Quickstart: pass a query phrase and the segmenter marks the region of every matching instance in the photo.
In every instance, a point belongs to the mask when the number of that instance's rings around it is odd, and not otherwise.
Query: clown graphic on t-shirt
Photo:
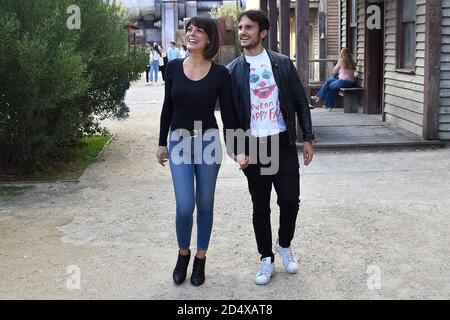
[[[280,105],[278,97],[279,91],[274,78],[269,58],[265,50],[259,56],[246,56],[247,63],[250,63],[250,76],[249,80],[250,84],[251,112],[251,123],[252,135],[260,137],[279,133],[286,130],[286,126],[280,109]]]

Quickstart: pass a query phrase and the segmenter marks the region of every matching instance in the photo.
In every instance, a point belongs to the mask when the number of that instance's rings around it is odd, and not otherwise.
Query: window
[[[397,68],[402,69],[415,69],[416,47],[416,25],[415,21],[416,17],[416,0],[397,0],[397,23],[396,56]]]
[[[358,38],[358,13],[357,0],[347,0],[348,17],[347,22],[347,47],[351,52],[356,59],[357,54]]]

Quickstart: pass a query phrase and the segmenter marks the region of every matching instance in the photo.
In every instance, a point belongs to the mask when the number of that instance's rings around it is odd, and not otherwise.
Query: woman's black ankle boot
[[[181,255],[179,252],[177,261],[173,274],[173,279],[176,284],[182,284],[186,278],[187,274],[187,270],[189,263],[190,257],[190,253],[187,255]]]
[[[203,284],[205,280],[205,268],[206,256],[204,259],[200,259],[195,256],[191,278],[191,283],[195,286],[199,286]]]

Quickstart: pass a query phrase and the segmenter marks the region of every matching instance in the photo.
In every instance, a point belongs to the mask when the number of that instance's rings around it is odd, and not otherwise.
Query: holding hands
[[[250,157],[244,153],[240,154],[236,155],[238,156],[234,156],[234,161],[236,161],[239,165],[240,166],[239,170],[243,170],[247,168],[249,166],[250,162]]]

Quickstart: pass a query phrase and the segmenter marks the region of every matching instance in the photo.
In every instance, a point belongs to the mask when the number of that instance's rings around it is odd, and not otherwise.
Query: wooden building
[[[379,114],[386,121],[426,139],[450,139],[450,0],[339,0],[340,24],[340,46],[349,48],[357,59],[357,82],[364,89],[361,102],[363,112],[369,114]]]
[[[291,59],[296,60],[296,52],[297,32],[297,24],[308,25],[308,47],[300,46],[302,55],[307,52],[309,64],[309,80],[313,82],[322,82],[327,73],[339,56],[340,45],[339,36],[339,0],[306,0],[300,1],[288,0],[284,1],[270,0],[248,0],[246,9],[261,9],[267,12],[271,23],[271,27],[268,42],[265,46],[269,49],[287,54]],[[299,19],[296,15],[296,6],[301,5],[305,8],[308,4],[308,17],[307,21]],[[327,59],[332,61],[331,65],[317,62],[320,59]],[[288,40],[288,45],[280,46]],[[306,9],[298,9],[304,13]]]

